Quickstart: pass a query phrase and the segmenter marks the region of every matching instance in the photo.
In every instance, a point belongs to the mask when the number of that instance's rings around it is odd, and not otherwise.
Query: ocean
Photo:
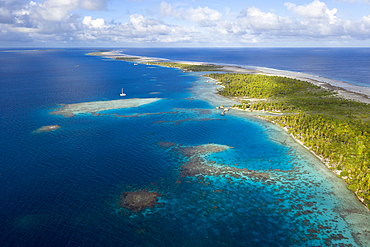
[[[87,55],[92,49],[43,49],[39,50],[0,50],[0,200],[2,204],[0,211],[0,246],[365,246],[369,238],[370,214],[341,181],[315,157],[297,143],[283,129],[239,111],[231,111],[222,117],[215,106],[234,104],[229,100],[213,94],[216,87],[199,73],[185,73],[177,69],[120,61]],[[313,49],[133,49],[119,49],[122,53],[184,61],[195,61],[251,67],[260,67],[306,73],[370,88],[369,74],[370,49]],[[145,98],[161,98],[155,102],[137,107],[107,110],[96,114],[77,114],[72,117],[50,114],[66,105],[85,102],[118,100],[122,87],[127,95],[124,99]],[[160,194],[154,206],[135,212],[121,205],[124,193],[134,193],[139,191],[155,192]],[[191,167],[193,161],[204,164],[206,169],[193,175],[184,176],[182,170]],[[58,129],[51,131],[37,131],[41,126],[58,125]]]
[[[123,53],[135,55],[154,57],[170,59],[180,61],[186,61],[203,62],[217,64],[242,66],[249,68],[268,68],[278,70],[303,73],[348,83],[359,86],[370,87],[370,76],[368,72],[370,69],[369,58],[370,60],[370,48],[186,48],[158,49],[145,48],[137,49],[117,49]]]

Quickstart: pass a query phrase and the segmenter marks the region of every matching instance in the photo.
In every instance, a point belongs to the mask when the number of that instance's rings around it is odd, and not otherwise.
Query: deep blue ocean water
[[[180,70],[113,60],[84,55],[92,50],[55,50],[0,52],[0,202],[0,246],[326,246],[366,246],[360,238],[368,237],[365,230],[369,223],[369,214],[336,176],[326,169],[318,160],[292,140],[284,131],[270,124],[239,112],[232,112],[222,119],[214,104],[231,103],[220,97],[208,102],[207,95],[215,88],[196,73],[184,73]],[[124,53],[173,59],[265,67],[309,73],[368,86],[369,49],[323,49],[321,54],[314,49],[247,49],[241,50],[177,49],[121,49]],[[160,142],[171,142],[179,147],[196,146],[212,143],[234,147],[226,151],[210,155],[209,159],[219,164],[248,169],[270,174],[270,183],[259,180],[235,178],[232,174],[224,176],[205,176],[205,182],[197,178],[179,178],[179,169],[186,161],[179,152],[159,146]],[[49,114],[62,104],[118,99],[122,86],[127,94],[126,98],[162,98],[157,102],[139,107],[106,111],[100,116],[84,114],[68,118]],[[160,192],[159,204],[140,212],[132,212],[117,205],[122,192],[144,190]],[[37,133],[33,132],[43,126],[56,124],[62,127],[56,131]],[[115,113],[119,115],[138,115],[135,117],[116,117]]]
[[[145,48],[139,49],[116,49],[128,54],[155,57],[181,61],[188,61],[214,63],[242,66],[261,67],[288,71],[305,73],[335,80],[343,81],[354,85],[370,87],[370,76],[368,72],[370,71],[370,48],[174,48],[170,49],[166,48],[158,49]]]

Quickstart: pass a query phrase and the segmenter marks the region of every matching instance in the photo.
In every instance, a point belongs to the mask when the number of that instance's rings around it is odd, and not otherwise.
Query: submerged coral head
[[[128,192],[123,192],[123,193],[119,202],[119,206],[129,209],[130,211],[137,212],[141,211],[147,208],[153,208],[157,202],[157,198],[161,196],[159,193],[154,192],[150,192],[146,190],[140,190],[142,191]]]

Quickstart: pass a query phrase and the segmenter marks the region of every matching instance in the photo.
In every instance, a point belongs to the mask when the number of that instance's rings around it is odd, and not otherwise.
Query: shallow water
[[[232,111],[222,117],[215,106],[234,102],[211,94],[215,86],[198,77],[198,73],[182,73],[178,70],[103,59],[83,55],[89,51],[75,50],[26,52],[0,54],[1,64],[8,62],[0,68],[1,102],[0,115],[1,165],[0,178],[2,207],[0,211],[2,233],[0,240],[3,246],[211,246],[317,246],[341,244],[365,246],[366,235],[370,220],[368,212],[346,188],[344,184],[311,154],[299,145],[281,129],[267,122],[254,118],[243,112]],[[48,114],[64,104],[117,99],[123,86],[128,98],[151,98],[155,95],[163,100],[137,107],[104,111],[99,115],[85,114],[69,117]],[[233,147],[223,152],[203,154],[197,158],[216,169],[230,167],[227,174],[212,176],[179,177],[181,168],[190,160],[181,153],[181,148],[191,147],[196,148],[209,143]],[[117,205],[123,191],[138,191],[144,189],[161,193],[156,206],[137,213]],[[267,180],[239,173],[243,168],[270,176]],[[32,133],[40,127],[55,124],[62,126],[57,131]],[[174,143],[172,147],[161,147],[160,142]]]

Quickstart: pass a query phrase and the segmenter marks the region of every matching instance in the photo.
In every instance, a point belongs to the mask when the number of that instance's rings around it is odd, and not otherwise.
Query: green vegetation
[[[180,69],[187,71],[192,71],[196,72],[203,71],[217,71],[222,69],[223,68],[222,66],[210,65],[196,65],[179,63],[167,62],[149,62],[146,64],[157,65],[167,67],[179,68]]]
[[[100,52],[92,52],[87,54],[87,55],[94,56],[103,56],[104,54],[104,52],[102,51],[98,51]]]
[[[236,106],[243,109],[273,111],[277,112],[290,113],[279,116],[265,117],[287,130],[311,150],[328,162],[330,167],[334,170],[346,181],[348,188],[354,192],[370,209],[370,105],[359,102],[336,97],[334,93],[314,85],[310,83],[288,78],[274,76],[239,74],[212,74],[206,75],[221,82],[222,88],[217,92],[224,96],[233,96],[240,97],[241,104]],[[244,96],[251,100],[243,101]]]
[[[141,59],[140,57],[128,56],[124,56],[122,57],[114,57],[114,60],[131,61],[135,61]]]

